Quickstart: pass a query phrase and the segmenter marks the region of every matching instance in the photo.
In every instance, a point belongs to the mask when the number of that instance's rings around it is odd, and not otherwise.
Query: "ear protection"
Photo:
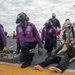
[[[22,21],[29,21],[29,17],[23,12],[22,12],[18,14],[17,17],[16,23],[20,23]]]
[[[23,12],[22,13],[24,14],[26,22],[27,21],[29,21],[29,17]]]

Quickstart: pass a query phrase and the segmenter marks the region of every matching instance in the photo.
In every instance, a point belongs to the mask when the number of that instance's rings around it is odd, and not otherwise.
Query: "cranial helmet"
[[[54,24],[50,21],[52,20],[48,20],[45,22],[45,26],[52,26]]]
[[[71,24],[70,20],[66,20],[64,23],[64,27],[67,27],[72,26],[72,22]]]
[[[52,13],[52,16],[56,17],[56,14],[54,13]]]
[[[18,14],[17,17],[16,23],[20,23],[22,21],[29,21],[29,17],[23,12],[22,12]]]

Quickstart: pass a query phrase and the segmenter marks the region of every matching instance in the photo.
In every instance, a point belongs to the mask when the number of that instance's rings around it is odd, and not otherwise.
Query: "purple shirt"
[[[0,25],[0,43],[3,43],[4,46],[8,45],[7,44],[6,36],[5,35],[4,30],[2,25]]]
[[[28,42],[37,42],[40,48],[41,46],[42,48],[42,44],[41,39],[37,30],[34,24],[33,24],[29,22],[28,21],[27,26],[22,28],[22,25],[20,24],[16,27],[17,37],[17,42],[21,47],[23,43]]]
[[[43,28],[41,36],[43,41],[44,38],[45,39],[49,39],[56,36],[56,28],[53,26],[49,28],[45,27]]]

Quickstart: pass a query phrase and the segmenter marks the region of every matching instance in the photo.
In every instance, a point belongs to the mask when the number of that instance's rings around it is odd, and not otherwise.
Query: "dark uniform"
[[[56,14],[54,13],[52,13],[52,17],[53,18],[49,19],[53,24],[53,25],[57,30],[57,27],[61,29],[60,21],[56,18]],[[56,50],[57,46],[57,38],[56,36],[55,47],[54,47]]]
[[[52,26],[50,21],[49,21],[45,23],[45,27],[43,28],[41,36],[43,41],[44,38],[45,41],[45,43],[44,48],[48,51],[46,52],[50,54],[48,55],[50,55],[52,51],[56,40],[55,41],[56,35],[56,29],[53,25],[52,23]]]
[[[73,46],[66,44],[67,48],[67,49],[63,51],[58,54],[57,54],[60,50],[61,52],[62,47],[63,49],[64,44],[62,45],[55,51],[55,55],[51,57],[50,57],[46,60],[41,63],[37,64],[43,67],[45,67],[53,63],[58,63],[58,65],[56,67],[58,68],[63,72],[67,67],[69,63],[69,61],[71,56],[75,57],[75,48]]]

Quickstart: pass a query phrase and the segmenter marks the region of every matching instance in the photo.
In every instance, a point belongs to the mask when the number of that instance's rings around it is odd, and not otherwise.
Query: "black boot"
[[[48,51],[48,55],[46,59],[44,60],[47,60],[50,56],[51,58],[51,53],[49,52]]]
[[[31,65],[31,61],[29,60],[30,61],[25,61],[21,66],[21,68],[25,68]]]

